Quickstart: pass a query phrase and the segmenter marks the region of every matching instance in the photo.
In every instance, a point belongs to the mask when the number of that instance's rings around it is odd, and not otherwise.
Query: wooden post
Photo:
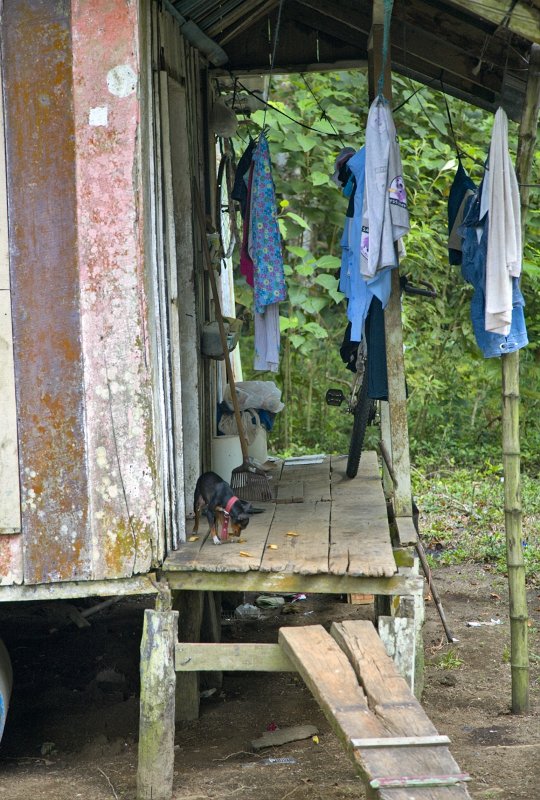
[[[179,612],[178,628],[180,640],[184,642],[200,642],[202,620],[204,604],[204,591],[178,591],[173,593],[173,607]],[[185,672],[177,674],[176,681],[176,688],[175,721],[191,721],[199,718],[200,693],[199,688],[199,672]]]
[[[396,481],[394,488],[394,509],[396,517],[412,516],[410,466],[404,358],[403,351],[403,337],[401,315],[401,296],[398,267],[392,270],[392,287],[390,299],[384,313],[388,382],[388,412],[381,415],[383,440],[392,457],[392,465]],[[383,0],[373,0],[373,20],[368,47],[369,85],[370,103],[376,97],[377,83],[382,68],[383,24]],[[384,69],[383,93],[388,102],[392,99],[391,66],[390,51]],[[385,488],[389,488],[390,482],[386,477]]]
[[[503,418],[502,424],[505,516],[511,633],[512,712],[516,714],[529,713],[529,704],[528,612],[527,608],[525,568],[522,547],[522,517],[520,475],[519,397],[519,351],[502,356],[502,386]],[[536,139],[540,101],[540,46],[534,44],[531,49],[527,87],[519,133],[517,164],[517,175],[520,187],[522,235],[525,241],[526,219],[529,201],[529,183]]]
[[[175,679],[174,653],[177,640],[178,618],[177,612],[171,611],[162,612],[146,608],[141,646],[141,675],[140,710],[137,787],[137,800],[171,800],[173,785],[174,753]]]

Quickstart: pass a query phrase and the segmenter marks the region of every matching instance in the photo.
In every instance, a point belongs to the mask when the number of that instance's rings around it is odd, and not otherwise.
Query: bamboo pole
[[[519,351],[502,356],[502,388],[503,418],[502,426],[505,518],[511,635],[512,714],[528,714],[529,707],[528,612],[527,608],[525,568],[522,547],[522,523],[519,420]],[[517,175],[520,186],[522,231],[524,235],[529,198],[529,187],[531,168],[535,145],[540,104],[540,46],[533,45],[530,52],[529,72],[524,107],[520,124],[517,163]]]

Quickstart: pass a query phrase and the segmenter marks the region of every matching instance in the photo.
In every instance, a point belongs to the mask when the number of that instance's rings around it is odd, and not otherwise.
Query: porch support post
[[[175,672],[174,657],[178,626],[178,613],[174,611],[157,611],[146,608],[141,646],[141,676],[137,792],[137,800],[171,800],[173,787],[174,762]]]
[[[200,642],[205,593],[201,591],[173,591],[173,607],[177,610],[179,617],[178,623],[179,637],[181,642]],[[176,721],[190,721],[198,719],[200,702],[199,677],[199,672],[184,672],[176,675],[176,708],[175,717]]]
[[[528,613],[527,606],[525,568],[522,547],[522,525],[519,418],[519,351],[502,356],[503,423],[502,421],[505,512],[511,631],[512,712],[518,714],[529,713]],[[520,186],[522,237],[524,243],[530,190],[529,186],[532,162],[534,155],[540,106],[540,45],[533,45],[530,52],[529,69],[525,99],[519,132],[517,162],[517,175]]]
[[[394,492],[394,512],[396,517],[412,516],[409,446],[403,342],[399,272],[397,268],[392,271],[392,289],[390,299],[384,313],[389,398],[388,403],[388,415],[382,414],[383,429],[382,437],[391,456],[395,479]],[[384,4],[382,0],[373,0],[373,17],[368,49],[369,84],[370,103],[375,97],[382,64]],[[383,93],[386,99],[391,102],[392,96],[391,71],[391,57],[389,52],[384,71]],[[385,485],[390,486],[387,479]]]

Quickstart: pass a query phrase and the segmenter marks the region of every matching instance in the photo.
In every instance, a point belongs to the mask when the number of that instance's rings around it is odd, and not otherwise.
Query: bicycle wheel
[[[366,368],[358,395],[357,402],[354,411],[353,429],[351,434],[346,472],[347,477],[354,478],[357,474],[366,431],[368,425],[372,420],[374,416],[375,406],[375,401],[368,397],[368,385],[367,370]]]

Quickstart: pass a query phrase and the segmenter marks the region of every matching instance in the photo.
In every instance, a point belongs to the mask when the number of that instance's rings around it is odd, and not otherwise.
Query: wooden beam
[[[51,584],[0,586],[0,602],[36,601],[96,597],[140,595],[153,595],[158,592],[155,573],[142,576],[115,580],[84,581],[64,582]]]
[[[540,8],[522,0],[517,0],[516,4],[508,0],[465,0],[447,0],[449,5],[461,9],[471,15],[487,21],[498,27],[505,28],[531,42],[540,44]]]
[[[243,573],[186,572],[176,571],[166,568],[163,573],[171,588],[191,591],[206,590],[210,591],[283,593],[287,594],[299,592],[325,594],[344,594],[355,593],[385,595],[421,595],[423,591],[423,579],[416,576],[397,575],[390,577],[375,578],[323,575],[305,575],[290,573],[261,573],[254,571]]]
[[[216,671],[288,672],[297,671],[278,644],[244,643],[189,643],[181,642],[176,645],[175,654],[175,668],[177,672],[206,671]]]
[[[394,488],[394,513],[398,517],[412,516],[410,466],[404,357],[403,352],[403,337],[401,315],[401,297],[399,269],[392,269],[392,289],[390,299],[384,313],[387,362],[392,465],[396,481]],[[376,21],[383,18],[383,7],[382,0],[375,0],[373,7],[373,22],[369,47],[369,76],[370,98],[374,99],[378,80],[382,70],[383,25]],[[390,63],[388,59],[384,69],[383,95],[391,102],[392,95]]]
[[[257,9],[246,14],[242,4],[238,5],[239,13],[238,17],[233,20],[239,23],[233,27],[228,27],[221,36],[217,36],[217,40],[220,46],[224,46],[239,35],[261,21],[266,16],[277,6],[277,0],[267,0],[267,2],[261,4]],[[230,25],[231,19],[227,18],[227,24]]]

